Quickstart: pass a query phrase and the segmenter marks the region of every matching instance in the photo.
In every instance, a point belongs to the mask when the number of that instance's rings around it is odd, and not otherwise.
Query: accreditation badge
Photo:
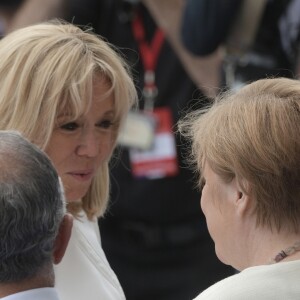
[[[154,179],[168,177],[177,175],[179,171],[175,139],[172,129],[173,125],[173,121],[171,112],[169,108],[163,107],[165,108],[157,108],[153,111],[148,113],[153,116],[156,121],[156,126],[153,144],[152,148],[148,150],[140,150],[132,148],[129,151],[130,158],[133,176],[140,178]]]
[[[147,150],[151,148],[154,142],[155,129],[156,125],[156,120],[153,116],[149,114],[145,114],[144,112],[130,112],[128,115],[117,141],[119,145],[126,147],[139,149],[142,150]]]

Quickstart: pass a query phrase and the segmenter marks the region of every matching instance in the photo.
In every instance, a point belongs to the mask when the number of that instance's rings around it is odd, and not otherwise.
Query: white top
[[[112,271],[101,246],[99,227],[96,220],[92,221],[88,220],[86,214],[82,212],[79,219],[74,219],[71,237],[64,257],[61,263],[55,266],[56,286],[61,300],[100,300],[124,300],[125,298],[123,291],[117,278],[113,271]]]
[[[53,288],[39,288],[30,290],[22,292],[20,292],[0,299],[3,300],[59,300],[56,290]]]
[[[282,262],[270,265],[265,265],[248,268],[236,275],[234,275],[216,283],[200,294],[195,300],[242,300],[293,300],[300,299],[300,260],[295,260],[297,261]]]

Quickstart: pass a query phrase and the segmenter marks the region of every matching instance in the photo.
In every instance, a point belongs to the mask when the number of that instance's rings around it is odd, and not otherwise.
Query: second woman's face
[[[74,121],[67,115],[63,115],[57,119],[57,125],[54,130],[45,151],[51,159],[57,171],[63,182],[67,201],[75,201],[80,199],[85,196],[97,171],[104,161],[108,159],[111,153],[114,142],[115,135],[113,122],[114,118],[114,100],[112,95],[103,100],[103,94],[107,92],[109,87],[104,81],[98,81],[93,88],[93,97],[92,104],[87,113]]]

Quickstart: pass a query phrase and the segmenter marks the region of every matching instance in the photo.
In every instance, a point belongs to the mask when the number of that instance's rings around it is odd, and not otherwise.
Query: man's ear
[[[56,264],[60,263],[65,253],[71,234],[73,223],[73,218],[71,214],[66,214],[63,218],[63,219],[60,225],[58,234],[55,240],[54,246],[53,257],[53,263]]]

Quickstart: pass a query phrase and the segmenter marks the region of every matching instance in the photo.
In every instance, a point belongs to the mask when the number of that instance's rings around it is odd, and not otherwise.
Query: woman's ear
[[[60,225],[58,234],[55,240],[53,254],[53,263],[56,264],[60,263],[65,253],[71,234],[73,223],[73,218],[71,214],[66,214],[63,219]]]
[[[236,189],[237,187],[236,194],[236,199],[235,203],[238,215],[241,216],[245,216],[245,214],[249,213],[249,212],[251,208],[251,200],[249,196],[244,191],[240,186],[238,183],[237,184]],[[247,183],[243,181],[243,185],[246,185],[247,188]]]

